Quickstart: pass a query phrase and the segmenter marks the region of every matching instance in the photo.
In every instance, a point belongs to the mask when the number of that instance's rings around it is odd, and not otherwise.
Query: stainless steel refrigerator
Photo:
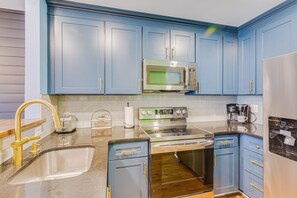
[[[265,60],[264,61],[263,65],[264,85],[263,100],[264,108],[264,198],[297,198],[297,135],[297,52],[285,55]]]

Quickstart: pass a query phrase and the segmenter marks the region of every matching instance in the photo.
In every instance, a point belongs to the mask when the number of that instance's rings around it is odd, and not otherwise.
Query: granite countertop
[[[91,198],[100,198],[106,197],[107,175],[108,145],[109,142],[135,141],[144,140],[148,140],[148,136],[142,132],[136,127],[133,129],[124,129],[124,127],[113,127],[112,130],[108,130],[92,132],[91,128],[81,129],[77,129],[77,131],[71,134],[59,134],[53,133],[39,142],[42,146],[42,150],[46,150],[51,148],[64,147],[83,145],[95,145],[95,150],[94,155],[90,169],[86,172],[78,176],[64,179],[58,179],[50,181],[38,182],[19,185],[10,185],[7,183],[10,176],[20,168],[14,168],[11,159],[0,166],[0,198],[7,198],[13,197],[24,198],[82,198],[86,197]],[[24,164],[33,158],[28,155],[28,150],[26,150],[23,156],[29,156],[24,159]]]
[[[89,128],[83,129],[77,129],[76,133],[59,135],[54,133],[41,140],[42,150],[46,150],[52,148],[85,145],[95,145],[95,151],[92,163],[90,168],[87,172],[75,177],[50,181],[38,182],[19,185],[9,185],[7,182],[9,177],[20,168],[14,168],[11,159],[0,166],[0,198],[8,198],[12,197],[25,198],[40,198],[38,197],[46,198],[51,197],[59,198],[86,197],[91,198],[106,197],[107,176],[108,144],[114,142],[137,141],[148,140],[148,136],[136,127],[133,129],[125,129],[122,127],[113,127],[112,129],[101,131],[93,131]],[[262,129],[261,125],[255,124],[245,124],[229,125],[225,122],[201,122],[197,123],[188,123],[194,126],[205,130],[215,134],[229,134],[242,133],[252,135],[258,137],[262,137]],[[24,164],[32,159],[27,150],[24,153],[25,159]]]
[[[214,134],[215,135],[237,134],[239,133],[242,134],[246,134],[252,136],[258,137],[259,138],[263,138],[263,127],[261,124],[251,123],[244,124],[240,123],[232,123],[232,124],[225,121],[213,121],[209,122],[199,122],[187,123],[195,127],[205,130]]]
[[[0,119],[0,138],[3,138],[10,135],[14,134],[15,130],[15,119]],[[27,130],[40,125],[46,121],[45,119],[32,120],[28,119],[22,119],[22,127],[21,129],[22,131]]]

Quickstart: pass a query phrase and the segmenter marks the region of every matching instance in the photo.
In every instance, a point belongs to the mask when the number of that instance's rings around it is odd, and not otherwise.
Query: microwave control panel
[[[196,84],[196,69],[194,68],[189,68],[189,86],[194,86],[195,88]]]

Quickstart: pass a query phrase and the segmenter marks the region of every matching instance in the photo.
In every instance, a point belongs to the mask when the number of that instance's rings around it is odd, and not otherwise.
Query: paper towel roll
[[[127,128],[133,128],[134,126],[134,112],[133,107],[125,107],[124,110],[125,116],[124,127]]]

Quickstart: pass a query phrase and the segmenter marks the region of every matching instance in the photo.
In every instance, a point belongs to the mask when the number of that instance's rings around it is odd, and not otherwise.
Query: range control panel
[[[188,114],[187,107],[146,107],[142,108],[139,108],[139,120],[158,119],[182,119],[187,118]]]

